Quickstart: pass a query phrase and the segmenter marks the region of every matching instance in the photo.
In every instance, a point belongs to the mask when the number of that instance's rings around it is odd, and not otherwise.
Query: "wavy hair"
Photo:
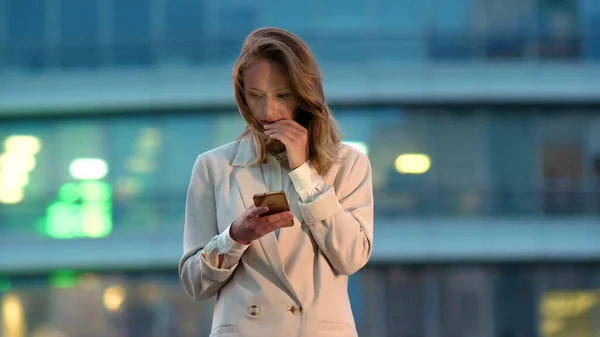
[[[340,132],[325,99],[320,71],[315,58],[308,46],[297,36],[281,28],[264,27],[251,32],[246,38],[243,44],[242,49],[234,65],[232,73],[235,98],[240,113],[248,125],[240,138],[252,133],[258,147],[257,157],[251,164],[264,163],[268,152],[273,153],[282,162],[282,158],[269,148],[268,139],[260,122],[253,116],[245,99],[243,77],[244,71],[253,63],[262,60],[267,60],[279,66],[281,70],[288,78],[297,107],[294,119],[308,129],[308,157],[313,167],[321,174],[327,172],[332,165],[339,161],[339,145],[343,136]]]

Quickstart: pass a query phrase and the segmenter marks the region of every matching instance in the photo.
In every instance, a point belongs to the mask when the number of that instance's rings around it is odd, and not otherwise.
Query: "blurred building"
[[[593,0],[377,0],[369,1],[177,0],[0,0],[0,336],[206,336],[210,331],[211,303],[196,303],[186,297],[177,278],[176,265],[180,256],[185,196],[193,162],[199,153],[233,140],[244,129],[232,97],[231,68],[245,35],[259,26],[279,26],[296,32],[313,49],[323,70],[326,93],[349,143],[367,153],[372,163],[376,202],[375,245],[371,264],[351,279],[350,289],[360,336],[453,337],[591,337],[600,334],[600,2]]]

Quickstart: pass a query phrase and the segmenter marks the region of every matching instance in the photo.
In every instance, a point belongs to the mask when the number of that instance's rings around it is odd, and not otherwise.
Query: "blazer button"
[[[250,314],[252,316],[257,316],[260,312],[260,308],[258,306],[254,305],[253,305],[248,308],[249,315]]]
[[[295,305],[293,305],[290,309],[291,313],[295,315],[299,315],[301,314],[303,310],[302,311],[302,307]]]

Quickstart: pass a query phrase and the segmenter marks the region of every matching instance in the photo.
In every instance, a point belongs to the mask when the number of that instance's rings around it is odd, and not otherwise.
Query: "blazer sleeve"
[[[361,269],[368,261],[372,253],[373,233],[374,202],[373,198],[371,166],[367,155],[359,154],[350,167],[340,169],[341,177],[336,177],[338,191],[331,185],[325,184],[322,191],[309,202],[299,201],[299,207],[302,215],[320,249],[328,259],[335,270],[341,274],[350,275]]]
[[[183,255],[179,263],[179,275],[182,286],[188,295],[196,300],[204,300],[213,297],[231,277],[238,264],[245,247],[237,243],[226,245],[222,242],[228,238],[228,230],[220,234],[218,230],[216,213],[215,192],[214,184],[210,177],[209,171],[203,157],[199,156],[194,165],[187,193],[185,212],[183,243]]]

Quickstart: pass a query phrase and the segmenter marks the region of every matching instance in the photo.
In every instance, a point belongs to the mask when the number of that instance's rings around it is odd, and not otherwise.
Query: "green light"
[[[54,272],[50,274],[49,280],[51,285],[56,288],[70,288],[74,287],[78,285],[80,280],[80,275],[74,271],[70,270],[60,270]]]
[[[112,228],[112,224],[110,204],[106,205],[106,203],[89,203],[82,205],[82,230],[86,237],[95,238],[104,237],[110,234]]]
[[[98,238],[108,236],[112,231],[112,190],[110,185],[104,181],[90,180],[67,183],[60,188],[58,195],[58,200],[53,203],[47,208],[46,217],[39,220],[38,227],[38,231],[43,235],[47,235],[53,238],[60,239],[83,238]]]
[[[96,201],[103,202],[110,201],[111,197],[111,188],[109,184],[105,183],[99,183],[99,181],[83,181],[79,183],[79,191],[83,200],[91,202]]]
[[[80,197],[79,192],[79,188],[77,183],[71,182],[72,183],[67,183],[62,186],[59,190],[59,200],[62,200],[63,202],[70,203],[75,203]]]
[[[11,286],[9,278],[5,276],[0,276],[0,292],[4,292],[10,289]]]

